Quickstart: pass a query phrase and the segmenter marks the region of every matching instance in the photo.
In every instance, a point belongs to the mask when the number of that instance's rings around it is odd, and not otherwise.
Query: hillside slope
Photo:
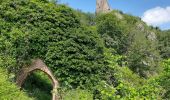
[[[159,34],[163,32],[157,28],[147,26],[140,18],[125,14],[119,11],[113,10],[112,12],[96,16],[93,14],[77,11],[65,5],[56,4],[47,0],[3,0],[0,3],[0,66],[11,74],[17,75],[17,74],[22,67],[30,64],[30,60],[37,58],[42,59],[51,70],[59,81],[60,85],[58,92],[63,100],[73,99],[82,100],[90,100],[94,99],[103,100],[129,100],[144,99],[149,100],[162,99],[167,88],[161,85],[165,82],[159,79],[162,77],[168,78],[160,73],[167,72],[161,70],[164,69],[162,62],[162,53],[160,53],[160,41],[164,40],[164,37],[159,37]],[[26,81],[25,87],[29,88],[30,98],[38,96],[50,98],[50,86],[45,84],[50,82],[45,79],[49,78],[44,76],[38,72],[27,78],[31,81]],[[23,97],[17,97],[25,100],[29,99],[23,92],[18,90],[19,94],[23,94]],[[15,87],[10,90],[3,90],[10,94],[10,91],[15,89],[16,85],[11,85]],[[4,93],[2,100],[8,99]],[[0,75],[7,75],[1,71],[0,71]],[[45,89],[45,93],[40,91]],[[4,82],[0,80],[0,84]],[[13,76],[14,81],[16,76]],[[8,81],[5,86],[8,86]],[[4,80],[7,80],[5,76]],[[15,95],[11,96],[15,98]]]

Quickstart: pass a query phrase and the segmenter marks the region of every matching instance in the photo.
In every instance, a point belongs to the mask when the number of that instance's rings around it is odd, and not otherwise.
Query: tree
[[[159,32],[158,37],[159,43],[159,47],[160,53],[163,58],[165,58],[165,59],[170,57],[170,31],[162,31],[164,32]]]
[[[128,50],[127,55],[128,66],[135,72],[139,74],[140,76],[147,77],[151,76],[159,72],[160,69],[159,64],[160,58],[158,50],[156,49],[157,47],[157,43],[156,45],[155,41],[148,40],[148,39],[143,32],[135,31],[133,38],[133,41]]]
[[[51,2],[55,4],[59,1],[57,0],[48,0]]]
[[[113,12],[106,14],[102,14],[97,17],[97,22],[96,20],[97,26],[97,30],[98,32],[104,40],[105,44],[106,47],[109,48],[114,48],[118,54],[122,54],[125,53],[126,49],[125,43],[128,43],[124,41],[126,41],[126,33],[124,31],[125,26],[124,28],[125,23],[120,19],[119,18],[115,13],[119,13],[117,11],[113,11]]]
[[[64,86],[71,87],[70,86],[74,88],[80,86],[78,87],[84,88],[84,86],[90,88],[92,88],[98,81],[102,79],[102,77],[107,76],[103,73],[107,70],[104,64],[104,54],[103,56],[104,50],[103,52],[104,47],[101,40],[97,33],[94,33],[93,30],[87,28],[81,27],[83,28],[76,29],[72,29],[63,34],[61,39],[57,42],[53,41],[50,42],[48,46],[48,50],[45,56],[45,60],[48,66],[52,69],[59,80],[62,84],[60,84]],[[57,36],[59,37],[53,37],[54,40],[61,36]]]

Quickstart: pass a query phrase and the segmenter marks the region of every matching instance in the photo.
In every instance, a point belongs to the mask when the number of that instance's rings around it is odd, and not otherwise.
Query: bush
[[[126,50],[125,46],[127,46],[123,43],[128,43],[124,41],[126,41],[126,35],[128,35],[124,32],[125,28],[124,24],[122,20],[118,18],[117,17],[115,13],[117,13],[116,11],[112,11],[111,13],[104,14],[97,16],[96,23],[97,23],[96,27],[97,25],[97,30],[98,32],[104,40],[105,46],[108,48],[114,48],[117,53],[120,54],[124,53]]]
[[[163,61],[162,66],[164,70],[163,70],[161,74],[157,80],[162,87],[164,88],[165,92],[163,96],[164,99],[170,99],[170,78],[169,80],[170,74],[170,59]]]
[[[20,91],[20,90],[15,84],[10,82],[7,74],[6,71],[1,68],[0,69],[0,100],[15,100],[13,99],[18,100],[33,100],[33,98],[29,98],[24,92]]]
[[[124,66],[122,67],[121,67],[115,62],[121,59],[121,56],[115,56],[111,55],[107,50],[106,57],[107,55],[107,61],[109,64],[109,68],[113,70],[115,72],[111,73],[110,80],[111,81],[101,81],[96,87],[97,92],[96,93],[95,98],[103,100],[115,100],[119,99],[124,100],[131,100],[142,99],[151,100],[160,99],[162,98],[163,90],[162,88],[157,81],[153,78],[147,80],[142,78],[138,75],[132,72],[129,68]]]
[[[161,56],[166,59],[170,58],[170,30],[166,30],[168,31],[162,31],[164,32],[160,31],[158,35],[159,44],[159,48]]]
[[[77,29],[73,29],[65,33],[61,40],[57,42],[51,42],[48,47],[48,51],[45,58],[46,64],[54,71],[55,75],[59,80],[61,83],[61,85],[72,88],[76,88],[80,86],[82,88],[91,88],[100,80],[101,80],[104,75],[104,71],[106,70],[104,63],[104,54],[103,56],[104,50],[103,52],[104,47],[102,44],[102,42],[97,34],[92,30],[85,27]]]
[[[74,90],[67,91],[67,92],[63,94],[63,96],[62,100],[93,100],[93,94],[87,91],[87,90],[76,89]]]

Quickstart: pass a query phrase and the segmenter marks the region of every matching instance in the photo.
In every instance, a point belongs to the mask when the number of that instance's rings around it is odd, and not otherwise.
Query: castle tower
[[[96,0],[96,14],[101,13],[106,13],[110,11],[111,11],[111,9],[109,5],[107,0]]]

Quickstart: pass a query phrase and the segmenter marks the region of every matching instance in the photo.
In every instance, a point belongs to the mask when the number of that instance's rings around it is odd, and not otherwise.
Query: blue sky
[[[117,9],[129,14],[141,17],[146,22],[150,25],[157,26],[158,26],[162,29],[170,29],[170,0],[108,0],[110,5],[112,8],[113,9]],[[59,0],[60,3],[64,3],[69,5],[71,7],[75,9],[79,9],[85,12],[95,12],[96,4],[96,0]]]

